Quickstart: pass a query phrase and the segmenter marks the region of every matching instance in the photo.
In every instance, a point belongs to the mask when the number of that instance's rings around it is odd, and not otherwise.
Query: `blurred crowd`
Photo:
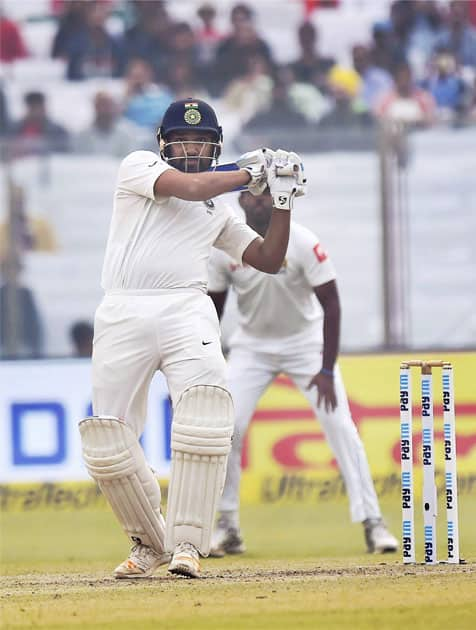
[[[41,152],[47,146],[48,150],[102,153],[120,156],[137,147],[140,130],[147,132],[156,128],[167,105],[172,99],[192,96],[219,100],[220,106],[235,116],[244,132],[276,128],[299,129],[370,129],[378,119],[398,120],[413,125],[424,126],[442,121],[456,125],[470,124],[476,120],[476,2],[465,1],[395,0],[390,6],[388,19],[374,23],[366,41],[354,42],[346,60],[321,54],[318,29],[312,11],[298,27],[299,55],[287,65],[277,64],[273,49],[266,40],[266,30],[258,31],[252,4],[239,3],[231,8],[228,32],[222,32],[216,25],[217,5],[204,3],[189,22],[172,20],[166,2],[158,0],[89,0],[52,1],[52,10],[56,12],[57,26],[51,46],[51,57],[65,60],[66,81],[75,82],[101,78],[116,78],[123,82],[122,97],[100,90],[94,96],[94,121],[79,134],[73,134],[50,118],[46,96],[40,90],[24,94],[24,117],[11,121],[6,93],[0,92],[0,130],[12,140],[13,156]],[[27,56],[29,52],[22,36],[21,27],[5,15],[0,15],[0,58],[5,65]],[[120,16],[123,32],[112,34],[107,21],[113,13]]]
[[[25,24],[2,11],[0,2],[0,59],[3,69],[0,87],[0,150],[12,158],[53,152],[122,157],[137,148],[156,149],[155,131],[170,101],[189,96],[208,99],[235,124],[234,150],[247,150],[259,144],[287,146],[283,131],[289,132],[289,147],[299,151],[325,151],[325,138],[329,137],[329,148],[362,148],[362,138],[373,138],[381,120],[404,126],[421,128],[441,124],[459,127],[476,123],[476,1],[396,0],[388,4],[388,17],[373,24],[366,37],[351,42],[348,50],[322,53],[318,26],[320,9],[340,11],[340,0],[301,0],[303,20],[295,27],[296,57],[286,64],[279,63],[265,23],[260,30],[253,5],[242,3],[231,5],[227,28],[220,27],[223,8],[218,2],[190,5],[195,13],[185,22],[171,16],[171,3],[155,0],[51,0],[49,20],[54,21],[54,35],[51,39],[49,66],[59,62],[66,75],[52,87],[20,90],[24,112],[12,106],[10,85],[15,82],[15,65],[35,61],[23,31]],[[33,292],[21,282],[23,256],[28,252],[56,252],[60,248],[55,231],[45,217],[28,213],[21,187],[10,190],[10,209],[0,220],[0,357],[38,357],[44,353],[43,320]],[[55,119],[50,100],[60,87],[81,86],[75,93],[93,113],[90,123],[78,131]],[[70,321],[69,336],[74,356],[90,356],[92,329],[90,321]],[[290,0],[276,0],[276,7]],[[248,134],[251,140],[240,146]]]

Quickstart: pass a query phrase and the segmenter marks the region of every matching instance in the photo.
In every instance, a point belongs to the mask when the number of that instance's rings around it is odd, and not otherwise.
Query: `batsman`
[[[163,563],[171,573],[196,578],[200,576],[200,556],[208,556],[216,506],[223,487],[234,422],[232,399],[226,385],[224,357],[221,350],[219,321],[213,304],[207,293],[207,264],[213,246],[223,251],[234,260],[271,274],[279,272],[287,249],[290,226],[290,213],[296,193],[302,193],[303,171],[298,155],[261,149],[245,154],[238,162],[240,170],[225,172],[214,171],[222,148],[222,131],[213,108],[199,99],[182,99],[169,105],[158,131],[159,153],[138,150],[126,156],[119,168],[102,276],[104,297],[95,314],[93,353],[93,416],[80,421],[83,456],[88,472],[95,479],[133,545],[129,557],[114,570],[115,578],[138,578],[150,576]],[[171,440],[172,461],[166,520],[161,511],[161,491],[155,475],[149,467],[139,441],[145,425],[149,385],[157,369],[165,375],[173,405]],[[275,206],[264,238],[236,216],[218,196],[243,186],[256,195],[269,186]]]

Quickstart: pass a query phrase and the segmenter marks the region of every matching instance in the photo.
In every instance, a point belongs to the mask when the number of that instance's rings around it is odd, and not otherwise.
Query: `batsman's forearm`
[[[229,192],[234,190],[249,183],[250,176],[247,171],[240,169],[240,170],[224,172],[206,172],[195,175],[190,175],[181,198],[192,201],[199,201],[213,198],[223,193]]]
[[[277,273],[280,269],[284,260],[288,246],[289,238],[291,213],[287,211],[277,210],[273,209],[269,226],[262,244],[262,249],[266,258],[273,269],[270,273]]]
[[[273,210],[270,222],[264,239],[257,239],[250,244],[243,255],[243,261],[261,271],[272,274],[277,273],[281,268],[288,246],[290,226],[290,212],[285,211]]]
[[[340,330],[340,307],[338,303],[328,306],[324,311],[323,334],[323,356],[322,367],[332,371],[337,360],[339,350]]]

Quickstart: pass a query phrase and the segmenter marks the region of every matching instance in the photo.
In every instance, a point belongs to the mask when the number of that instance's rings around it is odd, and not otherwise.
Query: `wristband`
[[[323,373],[325,375],[332,377],[334,377],[334,373],[333,370],[329,370],[325,368],[321,368],[321,373]]]

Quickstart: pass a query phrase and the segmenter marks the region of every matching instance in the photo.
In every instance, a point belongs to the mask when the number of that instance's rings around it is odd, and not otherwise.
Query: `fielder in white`
[[[93,417],[80,421],[83,455],[88,471],[98,483],[125,532],[134,544],[130,556],[115,569],[116,578],[137,578],[149,576],[162,564],[168,563],[172,573],[198,578],[200,570],[199,554],[208,555],[217,502],[223,486],[234,421],[232,400],[226,386],[225,363],[221,350],[219,323],[212,301],[207,295],[207,264],[213,245],[227,253],[233,260],[273,274],[280,269],[288,242],[291,208],[296,191],[296,176],[283,174],[288,154],[282,151],[279,160],[262,150],[243,155],[240,170],[229,172],[204,172],[216,163],[221,150],[222,132],[213,109],[207,103],[192,98],[171,103],[165,114],[158,135],[160,155],[147,151],[134,151],[123,160],[119,170],[102,278],[105,297],[96,312],[93,357]],[[144,427],[149,384],[157,369],[165,374],[173,404],[172,465],[166,522],[162,516],[160,488],[138,441]],[[215,197],[244,185],[258,194],[268,182],[277,204],[264,239],[234,215],[232,209]]]
[[[320,421],[327,440],[332,449],[345,482],[350,504],[351,520],[363,523],[368,552],[395,552],[398,547],[397,540],[387,529],[382,518],[364,448],[352,418],[337,361],[339,341],[340,308],[334,267],[314,234],[304,227],[292,221],[286,258],[278,274],[272,276],[260,273],[245,263],[237,266],[226,253],[215,251],[209,264],[209,292],[221,317],[229,288],[236,292],[239,314],[239,325],[230,342],[231,351],[228,360],[228,387],[234,401],[236,420],[231,452],[229,457],[224,491],[219,504],[219,516],[212,540],[211,555],[217,557],[230,553],[242,553],[245,549],[239,523],[239,489],[241,473],[241,454],[243,439],[258,401],[265,390],[279,373],[284,372],[291,378],[306,397]],[[272,200],[267,191],[258,197],[242,191],[239,202],[245,212],[247,224],[260,234],[266,233],[271,216]]]

